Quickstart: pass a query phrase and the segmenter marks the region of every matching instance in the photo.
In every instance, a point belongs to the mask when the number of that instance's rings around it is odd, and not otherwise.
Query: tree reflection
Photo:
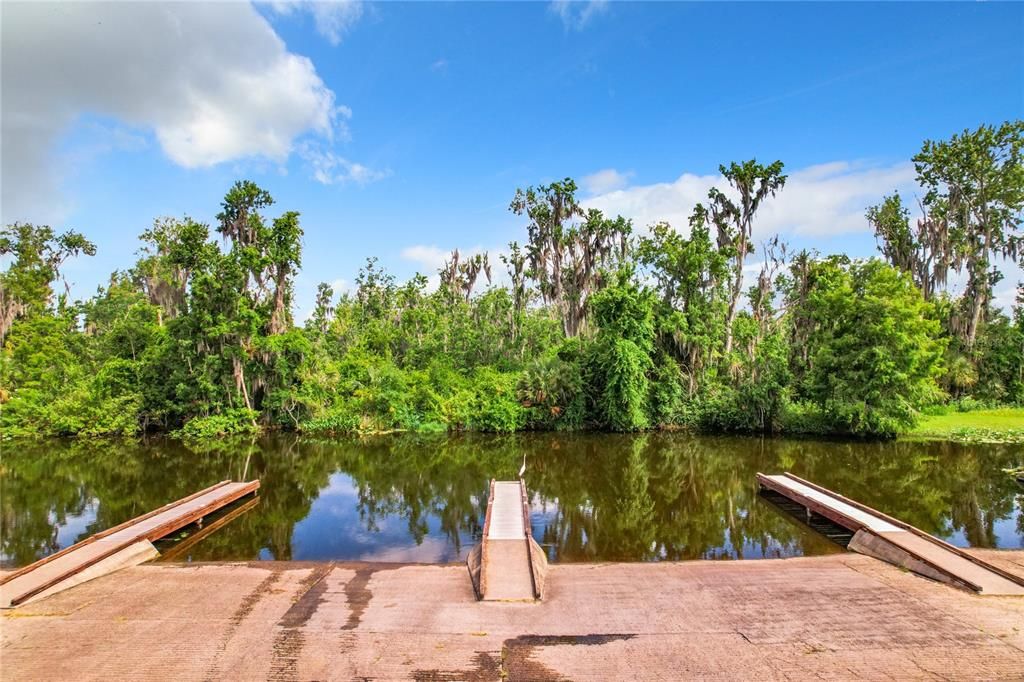
[[[336,523],[354,524],[370,546],[418,546],[430,537],[445,544],[450,558],[461,556],[480,535],[490,478],[514,479],[525,452],[535,535],[553,559],[563,561],[774,557],[839,551],[837,547],[759,499],[754,473],[788,470],[893,515],[928,532],[983,547],[1019,545],[1024,529],[1020,488],[1000,470],[1024,464],[1011,446],[940,443],[854,443],[695,436],[663,433],[628,435],[546,433],[505,436],[396,436],[327,440],[281,435],[259,439],[218,441],[198,447],[164,439],[147,443],[64,441],[5,444],[0,479],[0,550],[5,566],[23,565],[83,537],[225,479],[261,478],[261,504],[190,549],[192,560],[293,559],[297,524],[326,513],[314,504],[336,479],[352,485],[346,515],[315,525],[324,536],[353,530]],[[332,558],[355,558],[355,550],[343,547]]]

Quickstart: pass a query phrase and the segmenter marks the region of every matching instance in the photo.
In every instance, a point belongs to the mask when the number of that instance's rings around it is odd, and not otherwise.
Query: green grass
[[[951,410],[943,414],[922,415],[917,426],[903,437],[911,439],[946,440],[965,442],[983,442],[1024,443],[1024,408],[1000,408],[960,412]]]

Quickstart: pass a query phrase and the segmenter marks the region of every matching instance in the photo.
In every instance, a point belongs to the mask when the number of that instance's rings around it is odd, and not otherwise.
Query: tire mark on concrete
[[[627,640],[635,638],[636,634],[616,634],[558,635],[525,635],[505,640],[503,647],[502,664],[503,678],[513,682],[519,681],[540,682],[559,682],[569,679],[531,658],[537,647],[567,646],[599,646],[610,642]]]
[[[502,663],[499,657],[491,652],[477,652],[473,659],[476,667],[466,670],[456,670],[444,671],[437,669],[420,669],[412,671],[412,679],[416,682],[491,682],[502,680]]]
[[[301,581],[299,597],[277,623],[278,633],[272,645],[272,657],[268,679],[276,681],[288,681],[297,679],[297,664],[305,644],[305,637],[302,629],[317,610],[322,602],[322,598],[327,586],[325,579],[333,569],[333,564],[327,564],[314,568],[309,575]]]
[[[368,584],[374,573],[386,570],[394,570],[400,566],[390,566],[372,565],[355,569],[355,575],[345,585],[344,589],[349,610],[349,617],[342,630],[354,630],[359,626],[362,616],[373,597],[372,591],[368,588]]]
[[[230,643],[241,624],[253,611],[258,604],[280,578],[283,573],[279,570],[273,570],[248,594],[242,600],[238,607],[229,619],[229,626],[219,642],[214,653],[214,659],[204,678],[207,682],[222,679],[221,665],[223,657]]]
[[[478,652],[473,660],[476,665],[471,669],[450,670],[430,669],[419,669],[412,672],[413,679],[417,682],[454,682],[458,681],[477,682],[500,680],[531,682],[562,682],[569,679],[532,658],[534,651],[539,647],[568,646],[599,646],[610,642],[634,639],[636,634],[616,634],[557,635],[524,635],[504,640],[500,658],[489,652]]]

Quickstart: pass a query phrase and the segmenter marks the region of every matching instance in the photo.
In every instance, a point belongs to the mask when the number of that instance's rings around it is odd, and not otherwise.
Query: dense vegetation
[[[141,235],[140,259],[85,302],[59,291],[61,265],[69,258],[92,255],[96,248],[81,234],[26,224],[8,225],[0,234],[0,254],[8,263],[0,278],[0,425],[5,436],[133,434],[150,430],[179,431],[193,438],[273,427],[323,433],[412,430],[647,429],[680,426],[722,430],[891,436],[912,428],[921,409],[944,402],[1024,404],[1024,288],[1010,316],[991,303],[1002,258],[1023,261],[1024,122],[1015,121],[926,142],[914,161],[924,194],[916,221],[896,193],[866,211],[885,260],[789,251],[777,237],[763,244],[763,262],[751,287],[744,278],[757,251],[752,237],[761,205],[786,188],[783,163],[738,162],[720,168],[728,187],[716,188],[693,212],[688,229],[661,223],[635,235],[630,221],[580,206],[572,179],[516,191],[510,209],[527,221],[527,239],[500,256],[508,284],[494,284],[489,254],[451,255],[433,292],[422,274],[400,284],[371,258],[357,277],[355,291],[337,297],[328,285],[320,285],[314,312],[300,327],[293,319],[292,287],[301,263],[302,228],[295,210],[270,218],[271,194],[246,180],[229,189],[213,227],[224,243],[215,242],[209,226],[190,219],[160,219]],[[946,283],[952,271],[967,278],[961,294],[952,296]]]

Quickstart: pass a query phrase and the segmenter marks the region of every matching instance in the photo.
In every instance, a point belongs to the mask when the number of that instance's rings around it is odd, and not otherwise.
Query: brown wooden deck
[[[758,473],[757,478],[761,487],[772,490],[789,498],[808,509],[854,532],[849,548],[908,569],[930,578],[985,595],[1024,595],[1024,579],[986,562],[897,519],[791,474],[769,475]]]
[[[187,497],[103,531],[21,569],[5,575],[0,580],[0,607],[15,606],[74,577],[83,571],[141,542],[152,542],[194,522],[244,496],[255,492],[259,487],[259,480],[248,482],[236,482],[224,481]]]

